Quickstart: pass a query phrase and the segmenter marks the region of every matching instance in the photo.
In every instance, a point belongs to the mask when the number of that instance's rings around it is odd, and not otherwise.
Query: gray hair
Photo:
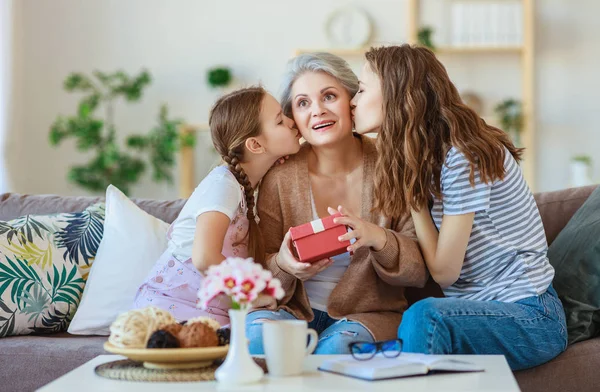
[[[292,113],[291,106],[291,92],[294,82],[303,74],[307,72],[323,72],[330,75],[338,80],[349,93],[350,98],[354,97],[359,88],[358,79],[346,61],[338,56],[325,52],[301,54],[295,57],[288,62],[284,75],[282,85],[281,104],[284,114],[290,117]]]

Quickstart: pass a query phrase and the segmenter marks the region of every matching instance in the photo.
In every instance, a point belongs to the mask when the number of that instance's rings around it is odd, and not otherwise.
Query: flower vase
[[[260,381],[264,374],[262,368],[257,365],[250,354],[245,332],[246,323],[247,309],[239,310],[230,309],[228,313],[230,317],[231,331],[229,350],[226,358],[224,362],[215,372],[215,377],[218,382],[234,385],[238,385],[254,383]]]

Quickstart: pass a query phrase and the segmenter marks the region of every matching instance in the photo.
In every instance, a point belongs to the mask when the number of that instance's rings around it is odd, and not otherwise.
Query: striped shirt
[[[536,203],[516,161],[506,148],[504,161],[505,175],[504,180],[496,180],[490,184],[482,183],[478,169],[475,170],[474,187],[469,182],[470,164],[460,151],[453,147],[448,153],[441,172],[441,188],[442,200],[435,197],[431,213],[436,226],[440,229],[443,215],[460,215],[474,212],[474,221],[459,279],[454,284],[444,290],[446,296],[473,300],[515,302],[521,299],[542,294],[547,290],[554,276],[554,270],[547,257],[547,243],[543,226]]]

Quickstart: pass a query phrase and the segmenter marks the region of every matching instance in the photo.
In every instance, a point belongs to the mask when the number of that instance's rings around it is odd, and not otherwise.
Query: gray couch
[[[83,337],[63,333],[54,335],[36,336],[19,336],[0,339],[0,391],[24,391],[33,390],[46,384],[100,354],[105,354],[102,347],[107,337]],[[552,361],[536,368],[514,373],[522,391],[600,391],[600,337],[571,345],[562,355]],[[5,194],[0,196],[0,220],[7,220],[26,214],[44,214],[62,212],[77,212],[99,200],[100,198]],[[536,198],[549,242],[550,244],[596,187],[591,186],[554,192],[537,194]],[[167,222],[172,222],[184,204],[184,200],[167,201],[145,200],[135,200],[140,207],[155,216]],[[411,302],[430,295],[439,295],[439,287],[431,284],[424,290],[411,290],[406,294]]]

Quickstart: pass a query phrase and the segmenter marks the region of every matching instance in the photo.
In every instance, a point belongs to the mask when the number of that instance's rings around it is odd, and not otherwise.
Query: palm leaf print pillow
[[[0,221],[0,337],[38,333],[52,333],[66,331],[79,303],[89,271],[94,259],[103,234],[105,211],[104,203],[98,203],[79,213],[69,213],[49,215],[28,215],[6,222]]]

